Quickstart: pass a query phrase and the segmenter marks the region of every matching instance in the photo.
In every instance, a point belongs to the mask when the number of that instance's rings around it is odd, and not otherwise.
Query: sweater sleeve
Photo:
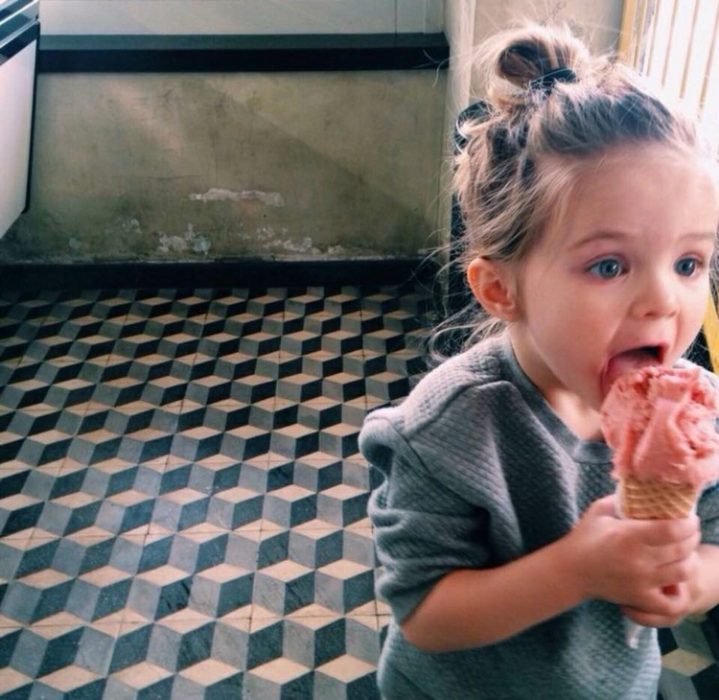
[[[368,510],[374,529],[374,537],[379,560],[383,568],[377,583],[377,592],[390,606],[398,623],[404,621],[443,576],[457,568],[477,568],[487,564],[490,557],[486,541],[488,517],[484,510],[471,504],[431,475],[431,465],[424,464],[384,412],[380,411],[367,418],[360,439],[360,446],[371,466],[382,473],[383,479],[370,498]]]
[[[719,480],[704,490],[697,503],[697,514],[701,520],[702,542],[719,546]],[[704,379],[719,393],[719,377],[702,366],[701,371]],[[682,366],[696,367],[698,365],[682,360],[678,364]],[[719,433],[719,419],[714,423]]]
[[[719,545],[719,481],[704,491],[698,503],[697,512],[701,521],[702,541],[708,544]]]

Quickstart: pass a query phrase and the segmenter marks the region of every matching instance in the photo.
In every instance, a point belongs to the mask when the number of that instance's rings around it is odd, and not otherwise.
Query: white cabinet
[[[25,208],[27,201],[32,124],[36,53],[38,31],[37,18],[37,2],[30,2],[19,8],[17,2],[0,2],[0,169],[2,180],[0,191],[0,238],[4,235]]]

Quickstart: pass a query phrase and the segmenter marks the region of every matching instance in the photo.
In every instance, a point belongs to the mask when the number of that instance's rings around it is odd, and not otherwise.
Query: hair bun
[[[515,30],[511,30],[498,34],[486,49],[490,69],[485,72],[489,77],[487,92],[490,102],[500,109],[507,109],[531,102],[531,93],[540,87],[545,92],[557,82],[574,82],[580,78],[591,62],[589,51],[581,41],[574,37],[566,26],[549,28],[534,23]]]

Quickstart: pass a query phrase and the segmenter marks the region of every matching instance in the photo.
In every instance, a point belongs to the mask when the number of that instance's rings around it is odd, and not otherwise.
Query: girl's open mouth
[[[620,376],[628,372],[637,370],[647,366],[662,364],[665,354],[665,347],[660,345],[646,345],[620,352],[610,358],[602,374],[601,381],[602,396],[606,396],[613,382]]]

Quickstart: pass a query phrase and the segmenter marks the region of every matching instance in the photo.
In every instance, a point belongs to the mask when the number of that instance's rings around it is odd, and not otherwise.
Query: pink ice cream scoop
[[[719,410],[719,396],[707,379],[703,378],[698,368],[670,368],[658,366],[649,366],[620,376],[614,383],[601,408],[602,429],[607,442],[614,450],[614,465],[613,476],[620,481],[649,482],[678,485],[698,491],[706,484],[719,478],[719,438],[715,423]]]

